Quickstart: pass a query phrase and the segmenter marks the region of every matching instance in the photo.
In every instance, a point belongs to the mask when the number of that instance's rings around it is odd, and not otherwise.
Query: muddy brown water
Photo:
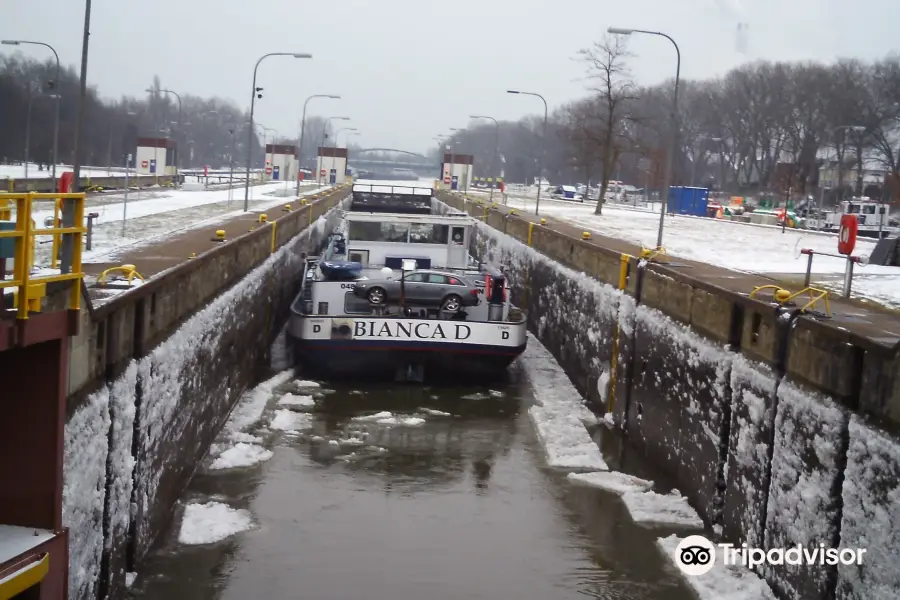
[[[657,533],[634,526],[617,497],[599,490],[568,485],[563,475],[547,470],[526,411],[533,393],[514,371],[509,381],[490,388],[504,396],[491,395],[489,388],[425,388],[413,385],[353,386],[324,382],[323,387],[334,391],[322,399],[311,428],[298,437],[273,431],[266,441],[275,454],[269,461],[250,468],[221,471],[199,470],[174,514],[169,534],[143,564],[130,595],[145,600],[203,599],[414,600],[476,599],[563,600],[584,598],[686,600],[693,597],[653,544]],[[215,544],[188,546],[177,543],[184,502],[207,502],[211,499],[251,511],[256,527]],[[354,422],[351,417],[382,411],[411,414],[423,407],[444,411],[452,416],[425,416],[426,423],[415,427]],[[344,440],[367,431],[366,448],[333,447],[327,440]],[[605,453],[621,453],[621,448],[605,443]]]

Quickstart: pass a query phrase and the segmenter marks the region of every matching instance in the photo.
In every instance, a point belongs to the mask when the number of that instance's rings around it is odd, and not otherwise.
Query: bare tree
[[[588,76],[595,84],[589,89],[596,94],[595,106],[598,113],[597,128],[583,129],[583,135],[599,144],[600,162],[600,193],[594,214],[602,214],[602,209],[610,178],[612,177],[624,145],[625,125],[630,103],[636,98],[636,89],[626,62],[630,56],[623,37],[607,34],[604,39],[590,47],[579,52],[580,57],[588,64]]]

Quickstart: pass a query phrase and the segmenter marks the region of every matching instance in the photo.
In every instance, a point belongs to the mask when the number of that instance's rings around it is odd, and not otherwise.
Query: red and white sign
[[[266,174],[268,175],[272,174],[272,168],[273,167],[267,166],[265,170]]]
[[[305,175],[303,171],[300,171],[298,174],[298,180],[300,181],[304,181],[304,177]]]
[[[143,168],[147,168],[149,167],[149,163],[148,160],[142,160],[141,163],[141,167]]]
[[[849,255],[854,251],[858,229],[858,219],[856,215],[852,214],[846,214],[841,217],[838,241],[838,250],[840,254]]]
[[[204,176],[208,176],[208,171],[209,167],[210,166],[206,165],[204,167]]]
[[[445,184],[449,184],[451,183],[451,179],[449,176],[445,176],[447,177],[444,177],[444,182]]]
[[[321,169],[320,172],[320,176],[324,177],[327,175],[327,171],[325,169]]]

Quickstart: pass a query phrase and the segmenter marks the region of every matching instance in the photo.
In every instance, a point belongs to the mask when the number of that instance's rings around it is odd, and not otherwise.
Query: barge
[[[525,315],[511,305],[505,269],[477,263],[467,252],[476,220],[462,213],[435,214],[432,188],[424,187],[418,182],[384,185],[362,182],[354,183],[350,210],[343,213],[340,225],[330,234],[323,254],[307,259],[301,290],[292,304],[288,334],[298,365],[328,377],[419,381],[445,379],[491,378],[504,374],[507,368],[525,349],[527,336]]]

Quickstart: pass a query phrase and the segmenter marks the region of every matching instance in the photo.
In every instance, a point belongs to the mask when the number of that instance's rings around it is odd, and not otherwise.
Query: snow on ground
[[[214,543],[225,539],[237,533],[251,529],[253,525],[250,514],[247,510],[239,509],[234,509],[224,504],[216,502],[209,502],[205,504],[192,503],[186,506],[178,539],[180,543],[191,545]]]
[[[704,525],[701,519],[685,498],[675,491],[669,494],[659,494],[652,491],[644,492],[627,492],[621,496],[632,519],[635,523],[645,526],[680,527],[696,529],[702,529]]]
[[[776,600],[776,597],[765,582],[747,567],[736,565],[726,565],[717,556],[715,566],[708,572],[702,575],[694,576],[684,576],[684,580],[692,589],[700,600]],[[675,555],[678,546],[682,539],[675,535],[657,539],[657,546],[664,556],[677,568],[677,559]],[[717,553],[722,551],[717,548]]]
[[[243,215],[243,187],[231,190],[199,191],[163,189],[158,188],[128,193],[127,207],[123,192],[89,198],[85,205],[86,214],[93,212],[99,215],[93,222],[92,249],[84,252],[82,260],[86,263],[112,262],[124,252],[158,242],[181,232],[205,226],[212,229],[216,223]],[[292,200],[294,188],[289,188],[290,198],[282,195],[284,183],[275,183],[250,187],[249,209],[253,211],[278,209]],[[49,263],[51,244],[39,244],[36,249],[36,264]],[[52,206],[48,204],[33,213],[34,220],[41,228],[45,218],[53,215]],[[300,187],[301,195],[305,196],[328,190],[331,186],[317,187],[313,184]],[[124,232],[122,226],[123,216],[127,217]]]
[[[221,453],[217,459],[213,462],[210,468],[215,470],[224,469],[230,469],[251,466],[272,459],[273,452],[258,445],[241,442]]]
[[[595,419],[592,413],[583,405],[581,396],[552,356],[535,337],[529,333],[526,349],[519,359],[524,367],[524,372],[534,391],[535,400],[540,404],[529,408],[529,414],[544,450],[547,463],[551,468],[569,471],[607,471],[608,467],[598,447],[585,427],[585,423]]]
[[[653,486],[653,482],[620,472],[595,472],[591,473],[569,473],[566,478],[572,483],[601,489],[619,495],[632,492],[642,492],[647,491]]]
[[[780,227],[739,223],[731,221],[687,216],[667,216],[664,225],[664,247],[671,256],[712,264],[739,271],[757,273],[802,274],[806,272],[808,257],[798,253],[807,247],[820,252],[837,253],[837,236],[814,231],[787,229],[783,232]],[[540,212],[563,220],[597,233],[649,247],[656,245],[660,214],[652,211],[628,208],[611,204],[604,205],[602,216],[594,215],[595,203],[584,204],[549,200],[542,200]],[[854,295],[900,307],[900,267],[857,266],[854,271]],[[835,283],[833,275],[843,275],[846,265],[845,259],[817,255],[812,262],[813,283],[840,287],[840,279]],[[871,255],[877,241],[858,238],[855,254]],[[534,208],[534,201],[510,196],[508,205],[518,209]],[[833,277],[814,277],[827,274]]]
[[[25,167],[23,163],[20,165],[0,165],[0,179],[21,179],[25,178]],[[101,167],[82,167],[80,171],[81,175],[86,177],[115,176],[121,173],[115,170],[111,170]],[[41,172],[38,164],[29,162],[28,171],[28,179],[47,178],[51,177],[52,171],[52,166],[47,164]],[[72,171],[72,165],[57,165],[56,174],[59,178],[64,171]]]

